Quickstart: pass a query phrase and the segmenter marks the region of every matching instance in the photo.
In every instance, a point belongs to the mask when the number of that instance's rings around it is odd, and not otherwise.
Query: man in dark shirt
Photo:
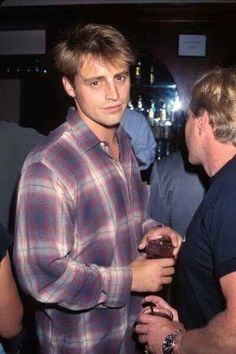
[[[163,318],[145,315],[139,317],[136,329],[139,335],[140,342],[148,344],[147,351],[155,354],[160,353],[196,354],[203,353],[236,353],[236,214],[236,93],[236,68],[214,69],[201,78],[193,87],[192,96],[188,112],[188,118],[185,132],[190,162],[196,165],[201,164],[210,178],[210,186],[189,227],[185,243],[179,259],[179,274],[181,294],[181,303],[180,318],[187,330],[185,330],[180,322],[171,322]],[[149,296],[148,300],[163,304],[163,300]]]

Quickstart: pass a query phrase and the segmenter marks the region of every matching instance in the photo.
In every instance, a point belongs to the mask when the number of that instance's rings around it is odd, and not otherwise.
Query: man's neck
[[[100,141],[103,141],[109,143],[107,144],[112,144],[115,139],[115,135],[118,125],[108,127],[98,123],[92,120],[88,119],[82,115],[83,114],[78,113],[80,117],[87,125],[90,129],[97,137]]]
[[[116,132],[118,125],[107,127],[97,123],[91,120],[86,120],[82,118],[91,130],[97,137],[100,141],[105,142],[108,147],[108,152],[109,156],[116,160],[119,160],[120,155],[120,151],[118,141],[116,136]]]
[[[207,174],[211,177],[215,175],[222,167],[236,155],[236,147],[230,144],[226,143],[218,143],[215,147],[215,148],[210,151],[207,155],[205,161],[203,162],[203,166]]]

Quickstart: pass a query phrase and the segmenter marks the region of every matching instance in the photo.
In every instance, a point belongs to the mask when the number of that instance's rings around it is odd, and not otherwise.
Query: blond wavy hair
[[[193,113],[198,118],[205,109],[208,113],[210,118],[210,123],[213,128],[215,138],[221,142],[225,142],[229,141],[236,147],[236,67],[228,67],[226,68],[216,68],[205,74],[194,84],[191,96],[190,107]]]

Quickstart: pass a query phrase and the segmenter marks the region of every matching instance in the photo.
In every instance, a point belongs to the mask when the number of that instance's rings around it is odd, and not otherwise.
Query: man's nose
[[[109,83],[107,84],[106,93],[106,99],[115,100],[117,100],[119,97],[119,93],[116,85],[114,84],[116,83]]]

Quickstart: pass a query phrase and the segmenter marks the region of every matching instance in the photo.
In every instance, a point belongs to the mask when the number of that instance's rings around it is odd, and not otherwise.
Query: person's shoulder
[[[136,125],[140,123],[146,122],[146,119],[144,115],[139,112],[135,110],[126,109],[124,113],[124,115],[121,123],[124,125],[129,124],[136,124]]]
[[[235,176],[236,164],[236,155],[224,165],[211,179],[210,186],[211,193],[216,195],[217,197],[219,194],[224,198],[234,198],[232,197],[236,195],[236,180]]]
[[[21,126],[15,122],[6,121],[0,120],[0,135],[1,137],[5,137],[7,139],[13,139],[20,144],[24,144],[28,142],[29,141],[33,141],[38,142],[42,140],[44,136],[44,135],[40,133],[36,130],[34,128]]]
[[[9,137],[14,136],[18,136],[18,140],[20,138],[21,134],[20,134],[23,128],[21,127],[15,122],[3,120],[0,120],[0,136],[7,136]]]
[[[3,131],[3,130],[11,132],[23,132],[21,133],[28,132],[35,132],[41,135],[41,134],[34,129],[30,127],[24,127],[18,124],[17,122],[4,120],[0,120],[0,130]]]
[[[174,168],[175,170],[178,169],[183,169],[184,167],[184,162],[181,154],[180,151],[176,151],[169,155],[164,157],[160,160],[155,162],[156,167],[159,169]]]
[[[158,177],[158,179],[162,179],[166,181],[170,181],[178,179],[182,176],[186,174],[184,166],[184,162],[181,153],[177,151],[169,155],[164,157],[160,160],[156,160],[154,163],[152,170],[152,175],[151,179],[154,180]]]
[[[59,158],[62,159],[62,157],[66,155],[65,152],[68,146],[71,146],[68,142],[69,139],[65,136],[69,134],[66,127],[67,123],[65,122],[58,127],[54,130],[50,132],[49,136],[44,136],[40,143],[35,146],[30,152],[25,163],[25,165],[39,162],[43,162],[47,164],[50,161],[58,160]]]
[[[17,128],[17,129],[19,128],[19,124],[17,124],[17,123],[13,121],[9,121],[4,119],[0,119],[0,129],[2,129],[9,130],[7,129],[13,130],[11,129]]]

